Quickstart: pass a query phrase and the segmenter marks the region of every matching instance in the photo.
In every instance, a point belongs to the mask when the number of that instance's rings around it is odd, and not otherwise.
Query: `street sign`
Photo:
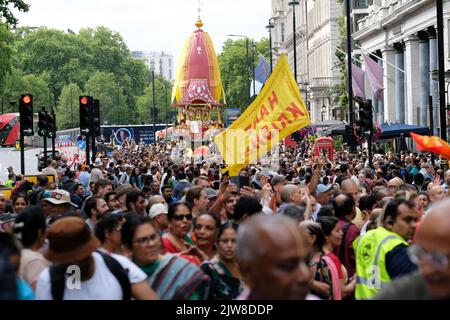
[[[83,150],[87,149],[86,148],[86,141],[82,141],[84,140],[80,141],[77,141],[77,145],[78,149]]]

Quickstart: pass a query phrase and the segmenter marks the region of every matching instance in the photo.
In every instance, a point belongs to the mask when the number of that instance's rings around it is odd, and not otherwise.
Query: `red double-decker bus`
[[[2,147],[7,146],[14,146],[16,141],[19,140],[20,128],[19,113],[8,113],[0,115],[0,144]]]

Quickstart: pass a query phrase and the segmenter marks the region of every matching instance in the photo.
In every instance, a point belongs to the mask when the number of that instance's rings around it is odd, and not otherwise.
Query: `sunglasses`
[[[186,215],[173,215],[173,219],[177,221],[181,221],[185,219],[188,221],[191,221],[193,219],[193,215],[192,214],[188,214]]]

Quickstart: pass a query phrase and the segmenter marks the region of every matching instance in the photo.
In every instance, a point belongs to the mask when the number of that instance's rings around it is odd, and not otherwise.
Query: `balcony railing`
[[[315,77],[310,79],[310,83],[309,87],[312,88],[326,88],[331,87],[338,83],[340,80],[340,78],[338,77]]]

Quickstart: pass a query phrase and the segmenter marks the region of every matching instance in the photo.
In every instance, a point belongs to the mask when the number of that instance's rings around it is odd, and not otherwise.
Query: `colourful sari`
[[[336,300],[342,300],[342,297],[340,284],[339,273],[336,265],[332,259],[329,256],[322,254],[319,259],[314,259],[312,262],[312,266],[316,266],[316,272],[314,276],[314,280],[321,282],[327,283],[330,287],[329,297],[326,297],[318,292],[313,291],[313,293],[323,299]]]
[[[185,254],[180,254],[180,250],[170,239],[167,235],[166,235],[162,237],[162,244],[164,251],[164,253],[171,253],[175,254],[184,259],[196,265],[196,266],[200,266],[201,262],[201,260],[198,256]],[[195,245],[195,244],[187,235],[186,237],[186,241],[191,245]]]
[[[148,280],[149,284],[153,289],[161,300],[204,300],[208,299],[210,281],[209,277],[199,268],[193,264],[183,259],[172,254],[165,254],[163,258],[149,266],[140,268],[149,276]]]
[[[209,298],[211,300],[232,300],[237,298],[241,294],[244,289],[244,283],[239,279],[233,276],[233,275],[223,263],[215,256],[213,259],[203,262],[200,267],[211,279]]]

